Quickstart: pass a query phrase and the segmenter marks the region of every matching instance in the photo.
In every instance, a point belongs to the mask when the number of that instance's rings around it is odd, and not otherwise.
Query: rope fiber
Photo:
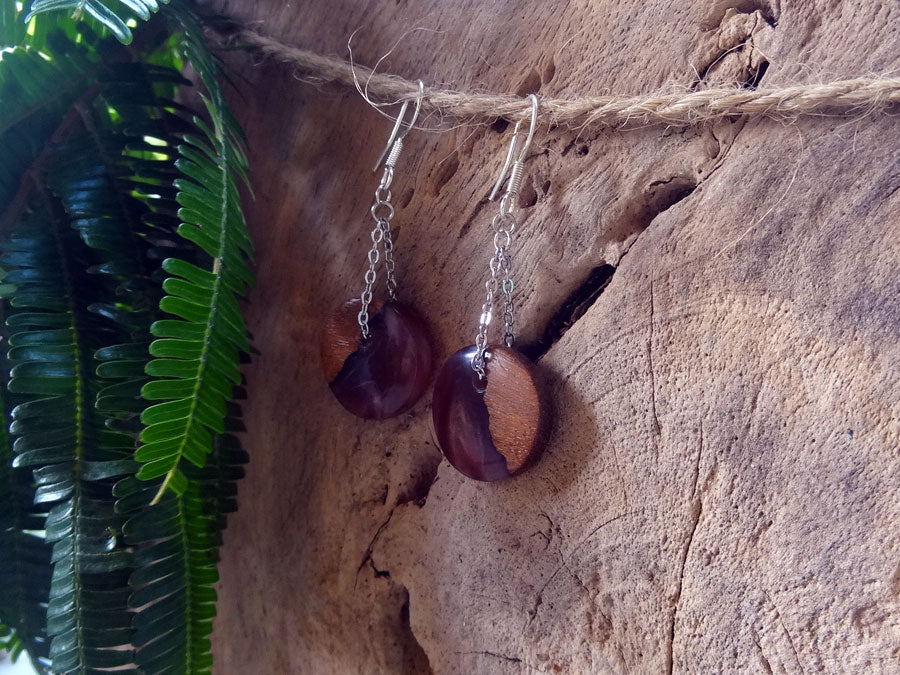
[[[615,127],[652,125],[688,126],[722,118],[741,115],[763,117],[789,123],[801,116],[831,114],[860,115],[900,103],[900,77],[857,78],[821,83],[754,89],[731,87],[714,87],[696,90],[663,90],[639,96],[596,96],[573,99],[540,98],[539,122],[572,127],[597,126]],[[418,94],[418,84],[398,76],[380,73],[339,58],[327,56],[284,43],[244,27],[238,27],[221,36],[226,46],[248,48],[260,55],[292,66],[302,79],[320,84],[335,84],[356,89],[360,81],[366,82],[366,96],[382,101],[414,101]],[[504,94],[472,93],[426,87],[422,101],[422,109],[467,122],[491,122],[501,119],[513,122],[530,118],[531,106],[527,99]]]

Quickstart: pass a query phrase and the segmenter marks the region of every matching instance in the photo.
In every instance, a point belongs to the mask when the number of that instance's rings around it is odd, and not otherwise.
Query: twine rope
[[[594,126],[616,127],[661,124],[672,126],[690,126],[705,122],[738,115],[764,117],[783,122],[791,122],[802,116],[831,114],[860,115],[900,103],[900,77],[861,78],[751,90],[734,87],[714,87],[696,90],[664,91],[636,96],[596,96],[573,99],[540,98],[539,122],[575,127]],[[417,84],[396,75],[385,74],[336,57],[327,56],[284,43],[247,28],[239,28],[226,37],[227,45],[248,47],[260,55],[292,66],[302,79],[319,84],[333,84],[356,88],[365,80],[367,97],[386,102],[414,101],[418,93]],[[531,106],[527,99],[505,94],[471,93],[426,87],[422,102],[422,109],[467,122],[491,122],[502,119],[512,122],[529,119]]]

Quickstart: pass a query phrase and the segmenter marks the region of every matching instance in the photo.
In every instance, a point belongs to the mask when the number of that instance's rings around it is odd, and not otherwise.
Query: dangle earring
[[[437,378],[432,405],[434,427],[439,445],[450,463],[465,476],[482,481],[496,481],[515,475],[529,467],[540,456],[549,428],[549,414],[537,381],[534,364],[513,347],[513,285],[509,247],[517,224],[513,209],[518,198],[524,169],[524,161],[535,131],[537,112],[537,98],[534,94],[529,96],[532,105],[530,126],[523,141],[520,122],[516,123],[506,160],[489,198],[494,201],[508,175],[508,182],[499,203],[499,211],[492,221],[494,253],[490,261],[490,277],[486,284],[486,298],[481,312],[475,344],[461,349],[448,359]],[[498,294],[503,296],[504,335],[502,344],[488,344],[488,331]]]
[[[368,268],[364,277],[365,285],[360,297],[349,299],[326,320],[321,348],[322,363],[325,376],[335,397],[350,412],[365,419],[383,419],[398,415],[412,407],[427,387],[432,373],[432,348],[425,323],[416,311],[397,300],[391,222],[394,215],[390,191],[396,163],[403,146],[403,138],[415,124],[420,108],[424,85],[418,81],[419,91],[412,117],[403,129],[409,102],[404,102],[384,150],[375,165],[374,172],[380,168],[383,160],[384,172],[376,190],[371,212],[375,225],[371,233],[372,246],[368,253]],[[376,269],[381,258],[386,278],[387,302],[372,296],[377,276]]]

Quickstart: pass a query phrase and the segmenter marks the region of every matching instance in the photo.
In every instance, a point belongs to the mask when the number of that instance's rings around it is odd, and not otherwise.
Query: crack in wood
[[[678,583],[675,595],[674,604],[670,626],[667,656],[667,672],[672,674],[674,665],[674,648],[676,633],[677,615],[684,587],[684,576],[686,565],[691,547],[701,518],[703,505],[702,498],[694,501],[695,514],[691,528],[684,551],[681,562]]]
[[[441,459],[438,457],[426,467],[421,480],[412,486],[408,494],[401,496],[391,508],[386,520],[379,526],[371,539],[356,573],[356,583],[354,587],[358,585],[359,574],[368,563],[375,573],[375,577],[390,577],[390,571],[377,568],[372,557],[373,551],[378,539],[390,523],[396,509],[406,504],[412,503],[420,508],[424,506],[431,489],[438,479],[438,469]],[[389,489],[386,485],[382,503],[386,503]]]
[[[547,323],[539,338],[534,342],[521,348],[522,353],[535,362],[541,359],[566,333],[579,320],[587,313],[610,283],[615,272],[616,268],[610,265],[600,265],[592,269],[587,278],[564,299]]]
[[[754,35],[760,24],[760,19],[769,26],[774,28],[775,20],[772,11],[767,12],[759,2],[739,3],[732,2],[722,3],[725,7],[714,21],[710,23],[704,22],[710,30],[719,25],[728,9],[736,9],[743,14],[756,13],[754,25],[738,42],[727,48],[721,50],[707,63],[697,70],[697,77],[690,86],[691,91],[698,90],[712,69],[730,54],[742,52],[746,46],[748,54],[746,61],[746,76],[740,84],[742,88],[751,90],[756,89],[767,71],[770,64],[756,48]],[[754,68],[753,61],[754,52],[761,57],[759,62]]]
[[[561,570],[565,569],[569,572],[568,564],[568,560],[588,541],[600,530],[608,525],[621,519],[630,514],[626,511],[616,516],[605,521],[596,527],[581,540],[572,550],[568,555],[560,557],[561,562],[540,589],[537,594],[535,602],[530,612],[526,627],[530,626],[536,617],[538,609],[542,603],[543,593],[549,585]]]
[[[765,597],[775,610],[779,623],[788,639],[789,644],[799,667],[802,673],[806,674],[806,670],[802,662],[791,634],[787,629],[780,611],[777,605],[771,598],[766,590],[763,590]]]
[[[651,408],[655,438],[654,446],[657,460],[659,456],[659,445],[658,438],[661,433],[661,428],[657,413],[656,398],[656,394],[655,373],[653,361],[653,348],[655,313],[655,299],[653,279],[651,278],[649,282],[650,296],[649,334],[647,346],[651,399]]]
[[[404,652],[405,661],[403,673],[417,673],[423,675],[432,675],[433,671],[429,657],[423,646],[416,637],[411,624],[409,593],[405,586],[400,585],[401,591],[404,596],[404,601],[400,608],[400,623],[403,630],[405,639]]]
[[[760,642],[759,637],[755,629],[751,629],[751,639],[757,650],[757,654],[765,671],[768,675],[772,675],[774,672],[768,659],[765,654]]]
[[[699,449],[695,466],[692,491],[692,499],[696,498],[699,476],[699,472],[701,464],[704,445],[704,436],[703,421],[701,417],[699,424],[700,435],[699,442]]]
[[[371,556],[375,545],[378,539],[391,520],[393,516],[396,506],[390,509],[390,511],[387,518],[377,529],[366,549],[364,556],[356,572],[356,581],[354,588],[358,585],[359,575],[362,570],[371,560]],[[372,568],[376,569],[373,561]],[[386,576],[389,576],[389,572],[386,572]]]
[[[517,657],[509,656],[485,650],[486,651],[457,651],[456,654],[461,655],[469,655],[486,656],[509,662],[514,663],[523,663],[522,659]]]

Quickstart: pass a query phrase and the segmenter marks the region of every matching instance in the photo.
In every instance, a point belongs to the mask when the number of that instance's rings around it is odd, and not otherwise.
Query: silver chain
[[[402,147],[402,142],[398,139],[395,144],[396,148],[388,159],[379,185],[375,191],[375,199],[370,211],[375,222],[371,235],[372,245],[368,253],[369,266],[364,276],[365,287],[360,297],[361,307],[357,317],[363,340],[369,338],[369,306],[372,300],[374,285],[377,279],[376,267],[382,256],[379,247],[384,249],[383,255],[387,289],[390,299],[396,299],[397,282],[394,275],[393,244],[391,234],[390,222],[394,215],[394,209],[392,205],[390,187],[393,177],[393,162]]]
[[[386,286],[388,294],[391,300],[396,300],[397,283],[394,275],[395,265],[393,257],[393,246],[390,219],[382,219],[381,222],[383,233],[384,265],[386,276]],[[388,201],[390,197],[390,193],[388,192]]]
[[[379,245],[383,246],[383,254],[387,292],[390,300],[396,300],[397,284],[394,273],[393,244],[390,222],[394,216],[390,189],[394,175],[394,168],[403,148],[403,137],[415,126],[424,93],[424,83],[419,79],[414,113],[411,118],[405,122],[406,128],[402,130],[410,101],[404,101],[384,149],[375,164],[374,171],[378,170],[383,161],[384,171],[378,187],[375,191],[375,200],[370,210],[375,223],[371,234],[372,246],[368,254],[369,267],[364,276],[365,287],[360,297],[361,307],[357,317],[363,340],[367,340],[370,334],[369,323],[369,307],[372,300],[372,291],[377,278],[376,266],[380,258]]]
[[[514,304],[513,299],[514,285],[511,273],[511,259],[508,252],[512,234],[517,229],[517,222],[512,210],[518,198],[524,173],[525,160],[535,131],[538,109],[538,99],[534,93],[527,97],[531,104],[531,117],[526,137],[520,142],[521,137],[522,121],[516,122],[504,164],[488,199],[493,201],[506,183],[506,187],[499,203],[499,211],[492,220],[494,253],[490,261],[490,279],[485,283],[486,299],[482,307],[475,344],[476,352],[472,361],[473,369],[483,381],[486,377],[486,362],[490,355],[488,351],[488,331],[494,308],[495,297],[499,289],[504,297],[504,344],[512,348],[515,338],[513,330],[514,320]]]
[[[473,368],[482,380],[486,377],[486,364],[488,341],[488,331],[493,315],[495,297],[499,291],[503,295],[504,307],[504,343],[509,347],[513,346],[515,338],[513,330],[514,320],[514,302],[512,297],[514,286],[511,271],[511,257],[508,251],[511,241],[511,236],[517,225],[515,217],[508,208],[508,194],[501,199],[499,212],[492,220],[494,253],[489,262],[490,278],[485,282],[486,299],[482,307],[477,335],[475,341],[476,351],[473,361]]]

